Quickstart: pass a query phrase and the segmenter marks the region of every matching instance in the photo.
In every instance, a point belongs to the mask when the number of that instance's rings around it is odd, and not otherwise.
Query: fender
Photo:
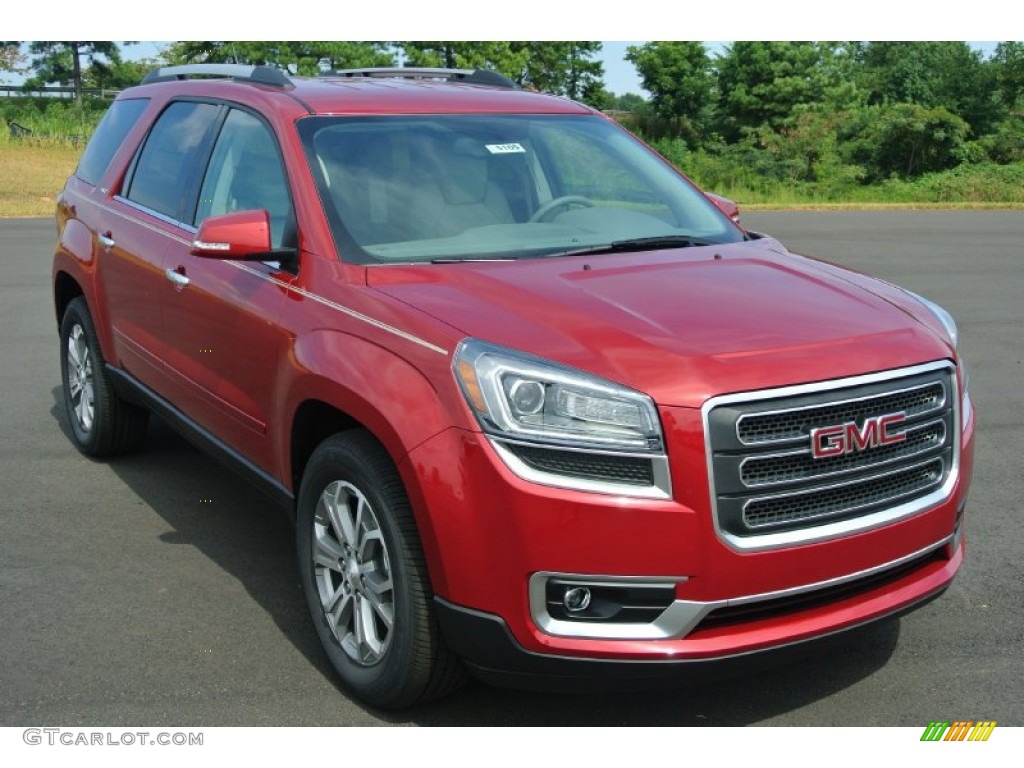
[[[439,393],[433,383],[423,372],[397,353],[358,336],[336,330],[321,329],[305,333],[296,340],[289,360],[281,369],[286,380],[278,382],[279,391],[288,393],[281,418],[270,421],[281,426],[275,437],[275,452],[281,463],[280,476],[290,483],[293,473],[290,439],[292,427],[299,407],[306,401],[316,400],[332,406],[363,425],[384,445],[401,475],[413,508],[431,573],[443,580],[434,527],[425,510],[419,478],[406,458],[414,448],[451,426],[458,417],[450,413],[445,401],[456,393],[453,382],[450,394]],[[448,371],[449,359],[437,355],[438,370]]]
[[[60,283],[59,276],[64,274],[78,284],[88,305],[104,358],[110,360],[113,349],[113,344],[108,315],[100,306],[102,298],[98,293],[97,271],[98,267],[94,238],[88,226],[79,219],[68,216],[59,218],[60,225],[52,269],[52,279],[55,290],[53,297],[57,312],[58,296],[56,290]],[[63,205],[69,205],[64,200],[67,192],[62,195]],[[61,319],[57,317],[58,328]]]

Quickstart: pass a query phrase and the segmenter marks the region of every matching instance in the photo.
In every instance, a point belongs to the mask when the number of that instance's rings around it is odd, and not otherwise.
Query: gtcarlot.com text
[[[25,729],[22,736],[25,743],[29,745],[70,746],[203,746],[203,732],[129,731],[114,732],[108,731],[91,731],[47,727]]]

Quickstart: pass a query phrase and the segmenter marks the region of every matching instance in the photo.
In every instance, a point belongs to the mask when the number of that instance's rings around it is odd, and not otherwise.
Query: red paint
[[[786,616],[709,629],[672,641],[579,640],[541,633],[529,615],[526,582],[534,572],[686,577],[676,591],[681,600],[715,601],[823,582],[893,561],[951,535],[958,507],[967,496],[973,457],[973,414],[961,427],[960,479],[948,500],[900,522],[833,540],[755,553],[738,553],[720,540],[713,526],[701,406],[713,396],[848,377],[946,359],[957,355],[934,317],[894,286],[790,253],[771,238],[689,249],[506,262],[367,266],[351,263],[337,252],[295,126],[311,107],[317,114],[591,113],[568,100],[519,91],[415,83],[297,80],[293,90],[218,81],[155,84],[127,92],[123,97],[147,96],[152,101],[95,188],[72,177],[59,200],[54,273],[69,276],[87,297],[106,359],[161,394],[214,435],[294,491],[293,422],[305,403],[317,400],[369,429],[392,455],[412,501],[435,592],[457,604],[502,617],[520,644],[533,651],[604,658],[708,658],[759,649],[833,632],[910,606],[950,583],[962,560],[963,547],[888,586]],[[451,369],[454,349],[467,335],[522,351],[640,390],[657,403],[669,459],[674,498],[655,501],[547,487],[520,479],[497,455],[465,403]],[[198,230],[135,207],[120,196],[122,181],[149,125],[173,97],[245,103],[265,117],[278,143],[298,221],[297,270],[252,260],[270,244],[266,211],[248,211],[209,218]],[[863,424],[826,425],[813,431],[813,456],[822,458],[904,441],[902,414],[889,414]],[[715,205],[735,219],[736,205],[712,196]],[[190,281],[184,289],[167,277],[168,270]],[[228,243],[227,250],[193,244]],[[104,248],[99,234],[116,242]]]

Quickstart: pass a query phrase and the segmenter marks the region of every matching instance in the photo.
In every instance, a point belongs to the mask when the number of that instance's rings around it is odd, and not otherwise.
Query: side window
[[[287,181],[276,144],[265,124],[251,114],[233,108],[224,123],[214,149],[201,189],[193,224],[197,227],[209,216],[247,210],[267,210],[270,218],[272,247],[281,248],[287,227],[291,219],[292,209]]]
[[[98,184],[118,149],[149,103],[149,99],[127,99],[114,102],[103,117],[83,153],[76,170],[76,176],[87,183],[94,185]]]
[[[150,133],[138,157],[126,196],[130,200],[175,219],[181,219],[181,208],[204,140],[221,107],[210,104],[191,102],[174,102],[162,113]]]

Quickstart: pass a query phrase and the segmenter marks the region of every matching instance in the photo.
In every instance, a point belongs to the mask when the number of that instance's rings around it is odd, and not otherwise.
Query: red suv
[[[887,283],[790,253],[771,237],[745,231],[680,173],[614,122],[580,103],[521,90],[494,73],[447,70],[369,70],[302,79],[263,67],[201,65],[158,70],[114,101],[59,198],[53,280],[66,407],[77,447],[93,457],[136,448],[153,411],[248,478],[293,515],[304,596],[327,655],[349,691],[378,707],[403,707],[450,690],[468,669],[484,678],[661,677],[708,662],[806,641],[903,611],[942,593],[960,567],[975,422],[951,316],[931,302]]]

